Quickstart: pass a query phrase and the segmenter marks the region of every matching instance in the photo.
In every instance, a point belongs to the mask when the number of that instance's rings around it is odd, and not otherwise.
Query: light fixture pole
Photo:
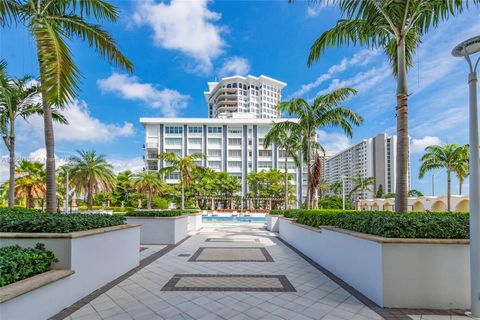
[[[479,139],[477,93],[477,73],[476,71],[480,61],[480,57],[473,63],[471,56],[480,51],[480,36],[476,36],[461,43],[453,49],[452,55],[456,57],[464,57],[469,65],[469,74],[468,78],[469,90],[469,137],[470,153],[469,164],[470,176],[469,180],[470,218],[470,265],[471,287],[471,317],[480,317],[480,261],[479,257],[480,245],[480,185],[480,176]]]
[[[345,176],[341,176],[342,182],[342,210],[345,210],[345,178],[346,178]]]
[[[69,171],[67,168],[66,173],[66,212],[68,215],[69,211],[69,191],[70,193],[69,186]]]

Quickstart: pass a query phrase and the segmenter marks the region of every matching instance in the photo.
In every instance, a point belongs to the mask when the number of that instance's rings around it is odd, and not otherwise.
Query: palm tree
[[[280,149],[284,152],[284,191],[285,189],[284,209],[288,211],[289,205],[288,192],[289,187],[288,160],[289,157],[293,159],[298,168],[300,165],[299,152],[301,149],[301,135],[302,129],[298,123],[287,121],[279,122],[274,123],[264,139],[264,148],[267,148],[273,145]]]
[[[287,102],[284,102],[279,105],[279,110],[299,118],[299,125],[303,128],[302,143],[302,151],[305,162],[307,166],[307,185],[306,208],[309,209],[311,204],[314,161],[319,150],[324,151],[316,140],[318,129],[329,126],[334,127],[341,127],[345,134],[350,137],[353,135],[352,124],[358,126],[363,122],[363,118],[353,111],[340,105],[344,100],[348,99],[351,95],[356,94],[356,90],[349,88],[341,88],[332,92],[316,97],[312,105],[303,99],[299,98],[295,98]]]
[[[324,198],[325,194],[330,190],[327,181],[323,178],[319,180],[318,188],[319,192],[319,197],[320,199]]]
[[[373,192],[373,191],[370,187],[370,186],[375,185],[375,177],[366,177],[360,174],[358,174],[355,176],[350,178],[350,180],[354,185],[349,194],[350,198],[354,192],[360,191],[364,192],[366,191]]]
[[[123,200],[127,201],[128,203],[129,199],[130,193],[135,190],[132,190],[134,182],[135,176],[133,172],[129,170],[126,170],[119,173],[118,174],[116,179],[117,181],[117,190],[118,188],[121,194],[122,204],[123,207]]]
[[[39,90],[38,86],[29,75],[19,79],[10,78],[6,71],[6,63],[0,60],[0,132],[6,147],[9,152],[9,180],[8,207],[12,209],[14,205],[15,155],[15,123],[18,118],[26,119],[35,114],[42,114],[43,111],[40,103]],[[54,120],[63,123],[67,123],[66,119],[55,109],[52,115]]]
[[[342,192],[343,188],[343,184],[342,181],[337,181],[331,184],[330,183],[329,190],[332,192],[337,195]]]
[[[419,178],[422,179],[427,171],[438,169],[446,169],[447,173],[447,210],[451,211],[451,174],[456,172],[465,166],[468,166],[468,145],[460,146],[456,144],[448,144],[443,146],[435,145],[427,146],[425,149],[425,153],[420,160],[422,163],[419,170]]]
[[[161,179],[158,173],[154,172],[143,171],[135,175],[135,180],[133,181],[133,185],[139,193],[147,193],[147,209],[152,209],[152,201],[153,195],[161,192],[163,188],[163,184]]]
[[[161,169],[160,171],[162,174],[175,172],[178,171],[180,175],[181,199],[181,203],[180,207],[183,211],[185,207],[185,188],[189,188],[192,180],[192,175],[193,171],[197,168],[196,160],[200,160],[205,158],[205,155],[201,153],[193,153],[189,155],[182,157],[176,153],[168,152],[164,152],[159,155],[160,160],[164,160],[167,162],[168,166]]]
[[[95,20],[102,22],[114,22],[119,18],[119,13],[116,7],[103,0],[0,0],[0,26],[21,24],[25,26],[33,38],[36,45],[36,52],[40,73],[40,89],[42,93],[42,102],[47,160],[46,164],[47,212],[56,212],[56,191],[53,119],[52,111],[55,106],[63,107],[75,97],[79,90],[80,70],[74,63],[69,45],[69,41],[77,38],[88,42],[89,47],[94,48],[96,52],[112,63],[131,72],[133,71],[133,65],[119,50],[110,34],[99,25],[91,22]]]
[[[16,170],[16,174],[19,176],[15,180],[14,190],[17,197],[26,197],[26,208],[34,208],[35,205],[34,200],[45,196],[46,189],[45,182],[45,173],[44,164],[40,162],[32,162],[23,160],[18,163]]]
[[[74,156],[70,158],[69,165],[71,169],[71,177],[72,183],[76,186],[76,190],[80,192],[84,191],[87,195],[87,209],[92,211],[93,201],[93,197],[98,191],[109,192],[116,183],[112,165],[106,161],[104,155],[99,155],[93,150],[89,151],[77,150],[78,156]]]
[[[328,47],[357,44],[373,48],[383,48],[392,65],[393,73],[397,78],[397,87],[396,91],[397,101],[396,113],[397,123],[397,150],[396,195],[395,207],[397,212],[407,212],[409,147],[408,118],[408,100],[407,71],[411,67],[414,53],[423,36],[432,27],[436,27],[441,20],[445,20],[460,13],[468,5],[468,1],[445,1],[431,0],[415,1],[411,0],[397,1],[357,0],[337,0],[341,9],[343,16],[332,29],[325,31],[312,45],[308,59],[308,65],[310,66],[317,61]],[[473,0],[473,4],[479,4],[480,0]]]

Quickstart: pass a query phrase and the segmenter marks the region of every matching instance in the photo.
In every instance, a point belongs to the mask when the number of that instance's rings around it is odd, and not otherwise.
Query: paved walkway
[[[280,320],[323,319],[328,320],[337,319],[370,320],[382,318],[335,283],[278,240],[275,235],[265,230],[261,224],[204,224],[203,229],[166,254],[101,295],[65,319],[233,319],[276,319]],[[225,275],[224,278],[188,278],[181,275]],[[161,246],[149,247],[140,254],[145,257],[161,249]],[[250,279],[248,275],[267,275],[286,276],[280,279],[264,277]],[[202,247],[211,248],[244,248],[238,250],[198,249]],[[168,290],[190,290],[188,291],[162,291],[166,286]],[[251,248],[265,248],[265,250],[244,250]],[[227,275],[243,275],[233,279]],[[204,291],[199,287],[208,287],[208,291]],[[221,260],[224,262],[212,262],[208,260]],[[233,262],[225,262],[225,260],[237,260]],[[171,279],[176,274],[178,279]]]

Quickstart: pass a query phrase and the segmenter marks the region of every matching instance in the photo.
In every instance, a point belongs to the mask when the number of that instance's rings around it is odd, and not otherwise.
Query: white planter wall
[[[173,217],[126,217],[127,223],[140,224],[140,244],[152,244],[156,245],[163,244],[176,244],[188,236],[188,214],[183,216]]]
[[[203,225],[202,222],[202,215],[200,214],[196,214],[198,215],[189,215],[188,218],[188,231],[196,231],[201,229]]]
[[[52,267],[56,269],[72,269],[75,273],[69,276],[23,294],[0,304],[0,318],[12,320],[46,319],[99,288],[139,265],[139,251],[140,227],[131,225],[63,234],[36,234],[39,238],[6,238],[0,233],[1,247],[17,244],[23,247],[34,246],[37,242],[44,243],[47,249],[53,252],[60,261]]]
[[[278,225],[280,237],[319,264],[343,280],[382,307],[447,309],[452,308],[467,309],[470,303],[469,276],[469,247],[466,241],[423,239],[391,239],[359,234],[346,233],[324,228],[319,229],[303,226],[281,217]]]
[[[277,215],[273,215],[267,214],[266,216],[267,222],[266,226],[267,230],[274,232],[279,232],[279,218],[283,216]]]

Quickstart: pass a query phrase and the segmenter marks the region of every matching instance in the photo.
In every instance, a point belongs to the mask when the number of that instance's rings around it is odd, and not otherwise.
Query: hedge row
[[[37,243],[35,248],[23,248],[17,245],[0,248],[0,287],[16,282],[47,271],[49,270],[52,263],[57,261],[57,260],[52,252],[45,250],[44,244]]]
[[[172,217],[184,215],[189,214],[195,214],[199,212],[199,210],[195,209],[187,209],[185,210],[141,210],[131,211],[125,214],[125,216],[140,217]]]
[[[26,214],[36,214],[41,213],[41,211],[37,209],[26,208],[22,207],[16,207],[12,208],[0,208],[0,215],[3,214],[7,213]]]
[[[357,212],[354,210],[330,209],[308,209],[310,210],[302,209],[290,209],[288,210],[271,210],[270,213],[272,215],[282,215],[287,218],[291,218],[293,219],[297,218],[298,214],[301,213],[305,212],[310,213],[330,213],[351,212]]]
[[[15,212],[6,212],[0,215],[0,232],[25,232],[56,233],[64,233],[87,230],[99,228],[115,226],[124,224],[124,217],[116,215],[92,214],[43,214],[27,213],[19,214]]]
[[[104,210],[116,212],[128,212],[134,210],[134,208],[132,207],[127,207],[109,206],[104,207],[100,206],[92,206],[92,210]],[[78,206],[78,211],[88,211],[87,206]]]
[[[332,213],[334,212],[316,212],[302,211],[297,214],[297,222],[303,224],[315,227],[327,226],[331,226],[353,231],[391,238],[425,238],[448,239],[469,239],[469,215],[464,213],[442,213],[420,212],[402,214],[398,214],[393,212],[365,211]]]

